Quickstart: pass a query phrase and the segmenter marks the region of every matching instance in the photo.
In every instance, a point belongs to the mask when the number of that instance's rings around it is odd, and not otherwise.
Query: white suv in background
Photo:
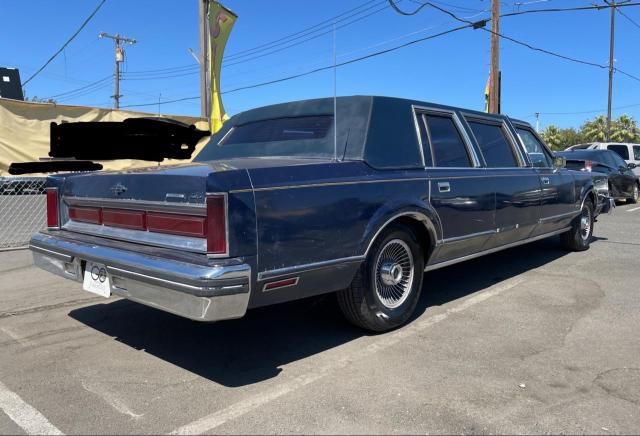
[[[566,150],[583,149],[612,150],[622,157],[627,163],[633,163],[637,166],[633,170],[636,175],[640,176],[640,144],[626,143],[606,143],[596,142],[594,143],[588,143],[575,145],[567,148]]]

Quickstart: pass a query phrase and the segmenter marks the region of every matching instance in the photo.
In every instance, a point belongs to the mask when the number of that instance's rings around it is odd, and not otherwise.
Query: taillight
[[[586,161],[585,162],[585,170],[591,172],[592,170],[593,165],[593,161],[588,160]]]
[[[60,224],[59,213],[58,190],[57,188],[46,188],[46,195],[47,217],[47,228],[59,228]]]
[[[147,230],[151,232],[155,232],[197,237],[204,237],[207,232],[206,217],[180,215],[176,214],[169,214],[152,212],[148,212],[146,218],[147,226]]]
[[[213,254],[225,254],[227,251],[227,235],[226,208],[226,199],[224,195],[212,195],[207,197],[206,201],[207,213],[207,229],[206,233],[207,243],[207,252]]]

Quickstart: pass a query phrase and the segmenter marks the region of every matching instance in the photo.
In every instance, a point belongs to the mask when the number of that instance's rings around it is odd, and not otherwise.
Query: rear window
[[[269,142],[316,139],[322,139],[326,137],[333,122],[333,117],[328,115],[326,116],[314,116],[283,118],[258,121],[236,126],[220,141],[219,145],[244,144],[252,143]]]
[[[629,151],[627,146],[625,145],[619,145],[611,144],[607,146],[607,149],[611,150],[615,152],[625,160],[629,160]]]
[[[634,160],[640,160],[640,146],[636,145],[634,145],[633,148]]]

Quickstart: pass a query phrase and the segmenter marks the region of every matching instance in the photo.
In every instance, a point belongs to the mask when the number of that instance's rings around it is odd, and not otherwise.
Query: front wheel
[[[640,194],[639,190],[639,186],[637,182],[636,184],[634,184],[632,192],[632,197],[627,200],[628,203],[634,204],[638,203]]]
[[[564,248],[571,251],[584,251],[589,248],[593,233],[594,223],[594,207],[591,199],[586,199],[582,207],[580,215],[573,221],[571,229],[561,235],[561,243]]]
[[[421,246],[414,233],[410,228],[397,224],[384,230],[373,244],[365,261],[360,267],[349,288],[337,293],[337,298],[340,309],[349,321],[358,327],[378,332],[384,332],[400,326],[406,322],[414,312],[421,292],[424,262]]]

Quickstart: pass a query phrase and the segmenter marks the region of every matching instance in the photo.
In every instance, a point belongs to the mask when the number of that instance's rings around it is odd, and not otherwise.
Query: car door
[[[426,166],[425,171],[429,180],[429,200],[438,215],[442,229],[442,243],[433,254],[430,263],[438,263],[482,251],[494,230],[494,218],[495,200],[491,181],[480,164],[474,149],[458,115],[454,111],[417,106],[414,110]]]
[[[634,144],[630,147],[632,148],[633,161],[632,161],[636,166],[637,167],[633,169],[633,171],[636,176],[640,176],[640,144]]]
[[[540,201],[541,201],[539,176],[533,168],[527,167],[524,154],[517,141],[505,118],[486,117],[476,114],[465,114],[465,118],[478,147],[496,198],[495,225],[495,233],[489,243],[492,248],[523,240],[529,237],[537,226],[540,218]]]
[[[622,196],[629,197],[633,195],[633,190],[637,179],[635,175],[632,170],[628,168],[627,163],[616,153],[611,153],[611,156],[615,164],[615,168],[614,172],[616,176],[620,181],[620,187]]]
[[[553,155],[530,126],[516,124],[515,128],[529,159],[530,163],[537,173],[540,181],[541,193],[541,211],[539,225],[533,235],[544,234],[565,228],[576,215],[575,204],[574,180],[569,170],[562,168],[555,168],[553,164]]]

